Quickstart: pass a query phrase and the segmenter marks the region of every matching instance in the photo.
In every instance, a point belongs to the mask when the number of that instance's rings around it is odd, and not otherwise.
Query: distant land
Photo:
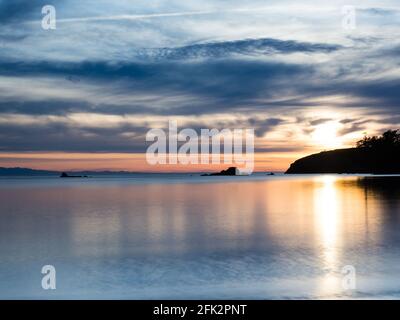
[[[357,148],[340,149],[313,154],[295,161],[286,172],[286,174],[307,174],[330,173],[335,173],[340,174],[345,173],[354,174],[359,173],[363,174],[367,173],[374,174],[400,174],[400,133],[396,130],[388,130],[381,136],[366,137],[357,142]]]
[[[60,175],[60,173],[56,171],[41,170],[37,170],[33,169],[16,167],[17,168],[8,168],[0,167],[0,176],[49,176]]]
[[[18,167],[12,168],[8,168],[0,167],[0,176],[61,176],[62,171],[39,170],[27,168],[22,168]],[[75,175],[87,176],[94,175],[117,175],[135,174],[138,172],[120,171],[71,171]]]

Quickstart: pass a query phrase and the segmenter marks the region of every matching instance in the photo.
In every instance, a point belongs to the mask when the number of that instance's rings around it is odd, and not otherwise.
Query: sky
[[[134,1],[78,0],[0,0],[0,166],[68,170],[193,171],[208,169],[200,166],[169,165],[150,167],[145,160],[145,153],[149,145],[145,138],[148,131],[155,128],[167,128],[169,120],[177,120],[179,128],[215,128],[220,129],[255,128],[256,171],[285,170],[295,159],[319,151],[352,146],[365,135],[379,134],[385,130],[398,128],[400,121],[400,6],[396,0],[372,1],[332,1],[322,4],[316,1],[204,0]],[[42,29],[42,8],[52,4],[56,10],[56,29]],[[345,22],[343,5],[355,7],[355,24],[353,29]]]

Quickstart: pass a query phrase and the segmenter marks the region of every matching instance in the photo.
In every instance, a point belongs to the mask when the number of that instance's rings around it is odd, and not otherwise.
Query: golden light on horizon
[[[23,167],[40,170],[73,171],[89,170],[90,171],[126,171],[149,172],[194,172],[219,171],[226,168],[228,165],[223,163],[217,164],[193,165],[181,165],[183,164],[169,165],[170,164],[151,166],[146,162],[145,153],[84,153],[46,152],[42,153],[38,152],[0,153],[0,167]],[[261,152],[255,154],[254,158],[255,164],[255,171],[285,171],[291,163],[302,155],[280,152],[265,153]]]

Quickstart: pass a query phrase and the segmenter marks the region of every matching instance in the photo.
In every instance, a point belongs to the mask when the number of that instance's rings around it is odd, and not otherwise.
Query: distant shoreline
[[[219,176],[224,177],[223,175],[214,175],[204,172],[151,172],[117,171],[68,171],[68,173],[75,176],[102,177],[117,177],[115,176],[125,177],[142,175],[149,176],[163,176],[161,175],[169,176],[173,175],[190,176],[208,176],[217,177]],[[296,175],[300,176],[305,175],[332,174],[343,175],[357,175],[364,176],[369,175],[373,176],[400,175],[400,172],[382,172],[378,173],[368,172],[333,172],[329,171],[325,172],[290,172],[288,168],[287,172],[281,171],[272,171],[275,174],[271,175],[271,171],[255,171],[251,176],[280,177],[285,176]],[[26,168],[8,168],[0,167],[0,177],[46,177],[59,178],[63,171],[42,170]],[[315,155],[311,155],[297,160],[291,165],[290,170],[293,170],[293,165],[294,163]],[[237,177],[244,177],[239,175]],[[230,177],[229,175],[225,177]]]
[[[188,172],[149,172],[127,171],[113,171],[109,170],[105,171],[92,171],[88,170],[80,171],[69,171],[63,170],[59,171],[51,170],[44,170],[27,168],[17,167],[10,168],[0,167],[0,176],[54,176],[58,177],[64,172],[72,175],[87,176],[94,175],[98,176],[117,175],[131,175],[146,174],[150,175],[155,174],[159,175],[163,174],[167,175],[174,174],[189,174],[196,175],[207,174],[209,173],[204,171]],[[265,174],[272,172],[276,174],[283,174],[285,171],[258,171],[254,173]]]

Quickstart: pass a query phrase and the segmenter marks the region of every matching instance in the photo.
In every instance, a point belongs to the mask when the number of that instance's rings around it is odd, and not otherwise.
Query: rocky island
[[[239,175],[238,173],[238,169],[235,167],[229,167],[228,169],[224,170],[221,171],[217,173],[203,174],[200,176],[234,176]]]
[[[356,148],[341,149],[326,151],[308,156],[300,159],[291,164],[285,174],[315,174],[322,173],[353,174],[357,173],[384,174],[400,174],[400,134],[398,130],[388,130],[380,136],[367,137],[357,142]]]
[[[88,178],[88,176],[86,175],[70,175],[64,172],[62,172],[62,175],[61,173],[60,178]]]

